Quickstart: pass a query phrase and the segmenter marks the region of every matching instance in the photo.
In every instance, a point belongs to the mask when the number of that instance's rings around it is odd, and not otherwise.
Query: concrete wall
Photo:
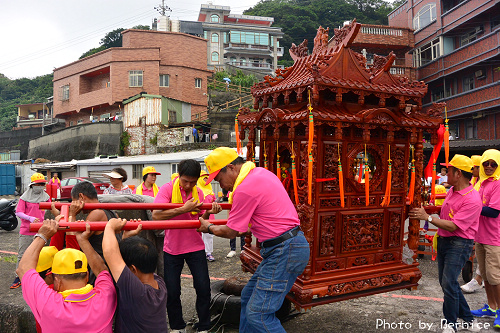
[[[66,129],[53,134],[44,136],[29,142],[28,158],[36,159],[37,158],[45,158],[52,161],[70,161],[73,159],[85,159],[92,158],[99,155],[110,155],[119,153],[120,140],[120,136],[122,132],[122,122],[100,122],[102,123],[87,124]]]
[[[21,151],[20,155],[20,159],[28,159],[28,149],[29,141],[42,136],[42,130],[41,126],[36,128],[29,128],[6,132],[0,132],[0,151],[19,150]]]

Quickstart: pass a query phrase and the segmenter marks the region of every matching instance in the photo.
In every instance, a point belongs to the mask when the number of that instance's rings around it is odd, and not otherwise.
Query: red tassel
[[[370,170],[368,166],[368,164],[366,164],[365,173],[365,205],[368,206],[369,206],[369,180]]]
[[[277,158],[277,176],[280,181],[281,181],[281,171],[280,162],[279,158],[280,160],[279,151],[279,144],[280,143],[276,142],[277,148],[276,152]]]
[[[388,146],[389,148],[388,171],[387,176],[386,189],[384,197],[384,199],[381,204],[383,206],[388,206],[390,203],[390,198],[392,183],[392,167],[390,155],[390,145]]]
[[[445,159],[446,165],[448,168],[449,164],[449,128],[447,114],[447,109],[445,105],[445,131],[444,136],[445,154]]]
[[[435,182],[437,177],[436,176],[436,165],[434,160],[433,167],[432,179],[431,190],[431,200],[434,201],[435,201]]]
[[[308,204],[311,205],[312,203],[312,180],[313,166],[313,162],[312,153],[309,153],[308,173]]]
[[[242,153],[241,143],[239,130],[238,121],[238,114],[235,118],[235,129],[236,137],[237,151],[238,155],[241,155]]]
[[[340,194],[341,206],[343,209],[345,205],[344,198],[344,188],[343,175],[342,166],[339,160],[339,180]]]
[[[413,163],[412,162],[411,175],[410,186],[409,191],[409,195],[408,193],[409,199],[409,203],[412,204],[414,200],[415,181],[415,167]]]

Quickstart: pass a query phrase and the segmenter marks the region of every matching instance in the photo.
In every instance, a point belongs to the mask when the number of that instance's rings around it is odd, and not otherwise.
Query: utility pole
[[[172,12],[172,11],[169,7],[165,5],[164,0],[162,0],[162,4],[157,7],[153,7],[162,15],[160,16],[166,16],[166,12]]]

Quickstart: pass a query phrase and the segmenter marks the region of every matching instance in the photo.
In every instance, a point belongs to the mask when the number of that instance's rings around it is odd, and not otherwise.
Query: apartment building
[[[123,100],[142,93],[158,96],[177,101],[159,107],[155,115],[157,123],[165,125],[174,120],[162,115],[175,115],[175,121],[182,122],[189,122],[193,120],[202,120],[207,118],[207,77],[213,73],[207,69],[206,39],[182,33],[139,30],[125,30],[123,34],[122,47],[108,49],[61,67],[54,70],[54,93],[53,112],[54,116],[66,120],[66,126],[70,126],[98,121],[119,120],[123,117]]]
[[[415,46],[410,52],[417,72],[417,79],[425,82],[430,88],[424,100],[424,108],[435,102],[446,102],[451,134],[455,139],[478,139],[489,140],[500,139],[500,2],[493,0],[409,0],[389,14],[389,26],[410,28],[414,30]]]

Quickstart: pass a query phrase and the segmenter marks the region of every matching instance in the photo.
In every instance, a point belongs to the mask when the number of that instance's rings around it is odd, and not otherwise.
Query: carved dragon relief
[[[293,60],[294,59],[304,57],[308,55],[308,40],[304,38],[303,42],[298,45],[298,46],[293,43],[289,50],[290,54]]]
[[[313,54],[315,54],[319,53],[324,50],[327,49],[328,45],[328,38],[329,28],[324,29],[321,25],[317,31],[316,37],[314,39],[314,43]]]

